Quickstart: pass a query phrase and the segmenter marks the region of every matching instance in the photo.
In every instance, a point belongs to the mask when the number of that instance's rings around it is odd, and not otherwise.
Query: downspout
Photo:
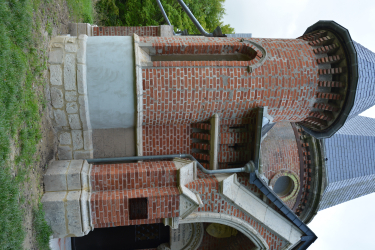
[[[131,161],[154,160],[171,159],[176,158],[187,158],[197,163],[197,165],[201,171],[207,174],[211,174],[232,173],[236,173],[245,172],[250,173],[251,170],[254,169],[254,163],[251,161],[244,166],[245,167],[237,168],[226,169],[212,170],[208,170],[203,167],[192,155],[188,154],[177,154],[173,155],[167,155],[145,156],[138,156],[128,157],[110,158],[90,159],[86,159],[87,162],[91,164],[94,163],[105,163],[124,162]]]
[[[164,18],[168,24],[168,25],[172,26],[169,20],[163,7],[160,1],[161,0],[156,0],[159,7],[161,11]],[[176,34],[173,29],[173,35],[177,35]]]

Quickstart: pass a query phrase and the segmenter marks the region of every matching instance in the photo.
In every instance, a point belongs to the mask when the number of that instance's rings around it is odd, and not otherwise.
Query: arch
[[[247,237],[255,244],[256,248],[251,250],[269,250],[269,246],[265,240],[258,232],[258,231],[245,221],[238,218],[230,215],[210,212],[197,212],[191,214],[187,217],[179,221],[180,224],[191,223],[203,222],[216,223],[227,225],[232,227],[243,233]]]
[[[153,40],[147,42],[142,37],[140,42],[138,43],[139,47],[145,52],[149,61],[149,66],[160,67],[202,66],[235,67],[245,67],[250,74],[255,69],[263,65],[267,57],[267,52],[263,46],[253,41],[247,40],[242,38],[236,41],[229,41],[221,39],[218,40],[206,41],[197,40],[196,42],[184,43],[176,37],[174,43],[166,42],[157,38],[153,38]]]

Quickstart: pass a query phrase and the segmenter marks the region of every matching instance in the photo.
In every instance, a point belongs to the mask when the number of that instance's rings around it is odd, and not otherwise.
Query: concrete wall
[[[87,81],[91,124],[93,129],[126,128],[134,127],[135,123],[134,76],[133,38],[129,36],[124,36],[120,37],[88,37],[87,42]]]
[[[115,129],[97,129],[93,130],[92,136],[94,153],[94,158],[109,158],[116,157],[135,156],[135,128],[117,128]]]

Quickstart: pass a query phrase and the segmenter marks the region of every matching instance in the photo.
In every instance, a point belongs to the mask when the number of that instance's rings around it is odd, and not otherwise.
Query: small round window
[[[278,178],[273,188],[274,192],[279,196],[285,196],[289,194],[294,188],[294,183],[292,179],[288,176],[280,176],[282,177]]]
[[[284,201],[286,201],[296,197],[300,188],[300,182],[299,178],[294,172],[287,170],[281,170],[275,174],[270,181],[270,185],[275,193]]]

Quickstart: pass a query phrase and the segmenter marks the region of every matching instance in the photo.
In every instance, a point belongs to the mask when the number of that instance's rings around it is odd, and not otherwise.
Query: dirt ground
[[[24,205],[25,213],[24,226],[26,233],[26,237],[24,243],[24,249],[37,249],[35,237],[35,232],[33,231],[32,222],[33,216],[32,209],[36,207],[43,194],[43,176],[48,167],[48,163],[55,158],[56,150],[56,136],[49,115],[50,106],[47,88],[49,77],[48,69],[43,72],[44,87],[40,85],[35,87],[35,91],[46,100],[46,105],[40,105],[39,110],[41,118],[41,128],[42,138],[38,144],[36,157],[40,156],[40,161],[32,167],[28,175],[28,179],[23,190],[26,201]],[[39,9],[34,11],[34,22],[40,23],[39,29],[34,33],[38,41],[37,45],[45,56],[48,56],[48,48],[51,37],[68,33],[68,24],[71,22],[66,1],[60,0],[53,0],[49,2],[43,0]]]

